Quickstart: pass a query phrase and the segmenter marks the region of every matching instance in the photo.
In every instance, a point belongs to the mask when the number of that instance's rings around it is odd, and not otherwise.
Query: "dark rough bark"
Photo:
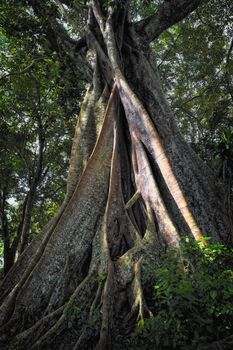
[[[148,266],[156,265],[161,251],[170,246],[179,247],[181,235],[188,234],[204,243],[204,235],[212,236],[215,241],[228,241],[230,233],[229,221],[221,205],[221,191],[216,187],[213,175],[187,145],[178,130],[171,112],[162,92],[157,70],[150,58],[150,51],[140,32],[143,25],[148,27],[147,34],[154,25],[154,34],[150,34],[150,39],[157,35],[158,27],[163,21],[164,15],[154,24],[154,17],[134,27],[127,19],[127,2],[118,7],[102,8],[97,1],[90,1],[85,43],[87,47],[88,59],[93,78],[85,96],[75,134],[72,150],[67,187],[67,197],[55,219],[50,223],[44,234],[29,246],[3,281],[0,294],[2,302],[0,317],[1,330],[0,345],[6,350],[10,343],[17,349],[119,349],[125,337],[130,339],[130,335],[126,336],[123,329],[132,332],[135,322],[151,316],[142,284],[142,277]],[[199,2],[181,1],[171,2],[165,6],[180,5],[169,9],[168,15],[175,14],[177,22],[198,6]],[[35,11],[41,15],[44,10],[43,5],[30,0]],[[165,28],[175,22],[168,18]],[[183,15],[177,14],[182,4]],[[59,41],[62,31],[58,31]]]
[[[6,192],[4,188],[3,189],[0,194],[0,210],[1,228],[2,238],[4,249],[4,275],[8,272],[10,268],[13,264],[13,259],[11,251],[10,242],[10,237],[8,224],[8,220],[6,212],[6,204],[7,206],[6,199]]]

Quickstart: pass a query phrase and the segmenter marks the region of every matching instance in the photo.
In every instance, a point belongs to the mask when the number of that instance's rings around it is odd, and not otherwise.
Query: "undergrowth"
[[[189,238],[184,238],[181,250],[168,250],[161,258],[158,267],[154,268],[150,267],[146,272],[145,277],[144,284],[147,290],[149,283],[151,291],[150,297],[148,303],[153,312],[153,317],[139,321],[134,335],[132,344],[134,348],[157,349],[165,349],[194,350],[206,344],[225,338],[233,333],[233,250],[225,247],[221,244],[214,244],[208,243],[204,248],[200,249],[199,243],[191,241]]]

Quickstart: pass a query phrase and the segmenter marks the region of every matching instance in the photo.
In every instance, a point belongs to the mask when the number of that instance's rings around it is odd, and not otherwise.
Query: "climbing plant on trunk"
[[[48,18],[44,32],[58,51],[67,53],[76,69],[80,71],[80,63],[85,56],[86,62],[82,71],[90,82],[82,104],[73,142],[67,185],[66,199],[56,216],[24,252],[3,281],[1,288],[1,344],[6,350],[9,344],[18,349],[116,349],[121,347],[117,341],[125,328],[130,331],[135,323],[151,315],[142,283],[142,277],[148,267],[156,264],[162,251],[169,247],[179,247],[182,235],[189,235],[205,245],[205,236],[211,236],[214,242],[229,242],[231,237],[229,221],[222,204],[222,190],[216,186],[212,173],[186,143],[178,129],[162,91],[158,72],[150,50],[150,43],[163,31],[184,18],[198,7],[201,2],[188,0],[166,1],[158,8],[156,13],[138,22],[130,22],[128,13],[129,1],[100,2],[92,0],[85,6],[87,21],[84,36],[78,41],[71,39],[56,17],[54,3],[28,0],[36,16]],[[60,1],[78,11],[80,5],[74,1]]]

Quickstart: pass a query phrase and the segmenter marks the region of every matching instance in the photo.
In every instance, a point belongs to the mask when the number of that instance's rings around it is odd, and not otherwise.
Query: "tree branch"
[[[69,7],[77,11],[84,10],[88,10],[88,6],[87,5],[76,2],[73,0],[57,0],[61,3],[64,4]]]
[[[1,77],[0,76],[0,81],[12,76],[24,74],[30,71],[30,69],[32,69],[36,62],[40,61],[45,59],[45,57],[40,57],[35,59],[28,65],[28,66],[21,70],[16,72],[11,72],[6,74]]]
[[[231,58],[231,56],[233,48],[233,36],[231,39],[230,46],[228,50],[226,59],[225,68],[226,66],[225,73],[226,85],[227,91],[229,94],[233,102],[233,91],[231,85],[231,80],[228,68]]]
[[[228,64],[230,60],[230,58],[233,48],[233,38],[232,36],[231,40],[227,55],[226,62],[226,64]]]
[[[180,34],[178,34],[178,35],[175,39],[171,45],[166,51],[159,64],[158,65],[158,70],[160,67],[168,57],[172,50],[176,44],[180,36]]]
[[[45,29],[47,38],[51,45],[54,50],[58,51],[62,51],[69,55],[73,60],[81,49],[86,47],[86,40],[84,36],[78,40],[76,40],[70,37],[67,31],[62,24],[58,21],[59,13],[58,9],[55,5],[50,7],[46,6],[46,2],[39,1],[35,0],[27,0],[27,2],[33,9],[36,15],[40,18],[47,18],[46,25]]]
[[[163,4],[159,7],[156,13],[134,24],[136,31],[141,34],[144,39],[150,42],[159,36],[162,32],[183,19],[190,13],[192,12],[201,4],[209,0],[165,0]]]

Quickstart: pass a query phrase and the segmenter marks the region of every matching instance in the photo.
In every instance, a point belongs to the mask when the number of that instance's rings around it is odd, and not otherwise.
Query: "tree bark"
[[[6,212],[6,208],[7,204],[6,199],[6,191],[4,187],[0,194],[0,212],[2,237],[4,253],[3,259],[4,257],[4,265],[3,267],[4,273],[5,276],[13,264],[14,261],[12,256],[10,238],[8,220]]]
[[[61,209],[44,234],[29,246],[3,282],[1,289],[2,306],[0,310],[1,336],[0,341],[4,350],[11,342],[18,349],[118,349],[125,336],[123,327],[130,333],[136,322],[151,315],[142,282],[142,276],[148,267],[156,265],[161,251],[169,247],[179,247],[182,235],[189,235],[205,244],[204,236],[211,236],[215,242],[229,241],[229,220],[222,207],[221,190],[216,188],[213,175],[185,142],[176,125],[170,109],[162,92],[158,72],[151,59],[150,49],[141,32],[146,25],[145,33],[152,41],[165,14],[154,22],[154,17],[135,25],[128,22],[127,1],[118,6],[101,7],[99,1],[90,1],[86,38],[89,66],[93,74],[93,79],[84,99],[74,137],[67,186],[67,197]],[[176,22],[195,9],[200,2],[178,1],[183,7],[183,16],[179,16],[180,6],[169,10],[166,28],[175,22],[169,16],[176,13]],[[30,1],[38,12],[42,10],[34,1]]]

